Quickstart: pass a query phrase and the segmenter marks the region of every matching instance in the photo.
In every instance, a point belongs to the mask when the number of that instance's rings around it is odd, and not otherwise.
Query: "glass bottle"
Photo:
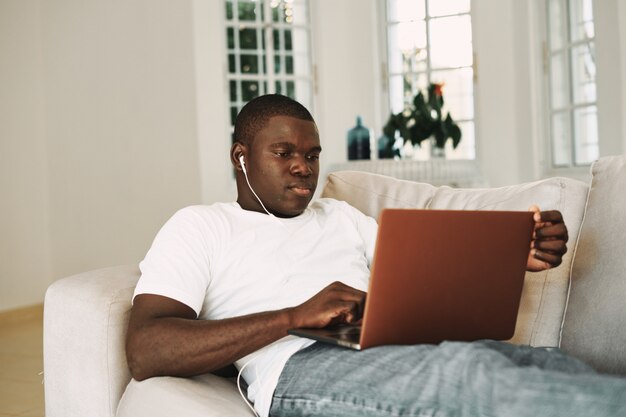
[[[356,126],[348,131],[347,137],[348,147],[348,160],[370,159],[370,133],[367,127],[363,126],[361,117],[357,115]]]

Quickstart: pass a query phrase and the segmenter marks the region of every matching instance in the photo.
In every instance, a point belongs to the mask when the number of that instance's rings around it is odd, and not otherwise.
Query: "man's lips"
[[[292,184],[287,188],[299,196],[303,197],[307,197],[311,195],[313,193],[314,187],[313,185],[309,184]]]

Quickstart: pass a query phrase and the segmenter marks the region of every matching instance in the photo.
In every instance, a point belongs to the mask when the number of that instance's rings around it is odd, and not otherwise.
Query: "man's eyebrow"
[[[288,142],[275,142],[277,143],[272,143],[270,146],[273,148],[282,148],[293,149],[297,146],[295,144]],[[307,152],[316,152],[320,153],[322,151],[322,147],[320,146],[316,146],[312,148]]]
[[[294,148],[295,146],[295,145],[289,142],[279,142],[275,143],[271,143],[273,144],[269,145],[273,148]]]

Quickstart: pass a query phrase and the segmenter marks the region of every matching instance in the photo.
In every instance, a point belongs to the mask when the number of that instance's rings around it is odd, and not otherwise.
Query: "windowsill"
[[[457,188],[474,188],[487,186],[475,160],[451,160],[443,158],[423,161],[409,160],[394,160],[390,159],[380,160],[357,160],[331,164],[328,168],[327,173],[344,170],[363,171],[393,177],[398,179],[429,183],[436,186],[445,185]]]
[[[552,166],[544,171],[544,177],[564,177],[576,179],[585,182],[589,182],[591,178],[591,164],[586,166],[568,167],[557,168]]]

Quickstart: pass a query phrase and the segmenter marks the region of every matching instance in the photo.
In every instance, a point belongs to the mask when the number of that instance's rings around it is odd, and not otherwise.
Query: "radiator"
[[[446,185],[457,188],[481,188],[487,186],[476,162],[472,160],[458,160],[434,159],[426,161],[404,160],[362,160],[331,164],[327,169],[327,173],[344,170],[363,171],[393,177],[399,179],[430,183],[436,186]]]

